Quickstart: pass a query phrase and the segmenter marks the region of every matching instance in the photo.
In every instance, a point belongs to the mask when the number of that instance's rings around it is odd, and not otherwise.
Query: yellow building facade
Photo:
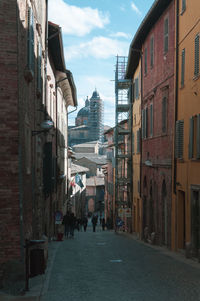
[[[173,168],[173,185],[172,216],[172,250],[186,249],[187,253],[197,258],[200,247],[200,12],[200,1],[178,0],[176,2],[177,15],[176,24],[177,33],[176,40],[176,80],[175,118],[176,122],[175,127],[174,163]]]
[[[133,75],[132,83],[133,83],[132,111],[132,155],[133,173],[132,178],[133,184],[132,182],[133,188],[133,204],[132,208],[133,216],[133,231],[137,233],[141,239],[142,227],[141,220],[142,212],[142,204],[140,196],[140,171],[141,149],[141,62],[139,61],[138,65]]]

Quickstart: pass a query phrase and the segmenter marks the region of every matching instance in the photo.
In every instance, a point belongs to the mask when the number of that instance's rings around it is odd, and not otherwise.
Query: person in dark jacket
[[[64,234],[66,238],[68,238],[70,231],[70,213],[71,212],[67,211],[63,218],[63,222],[62,222],[64,225]]]
[[[102,220],[101,226],[102,224],[102,229],[104,232],[105,228],[105,224],[106,226],[105,219],[104,217]]]
[[[93,231],[94,233],[96,231],[96,227],[98,219],[98,217],[99,216],[95,215],[92,217]]]
[[[70,234],[70,238],[74,238],[74,231],[76,223],[76,216],[75,218],[74,213],[71,213],[70,215],[69,222]]]
[[[82,223],[84,228],[84,232],[86,232],[88,223],[88,220],[86,216],[84,218],[83,216]]]

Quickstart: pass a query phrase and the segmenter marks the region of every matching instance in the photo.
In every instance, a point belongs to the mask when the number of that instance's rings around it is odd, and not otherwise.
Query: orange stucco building
[[[173,174],[172,214],[172,250],[186,249],[191,256],[197,257],[200,247],[200,154],[200,70],[199,66],[200,55],[200,51],[199,47],[200,43],[200,1],[189,1],[177,0],[176,3],[176,60],[175,71],[176,75],[175,94],[175,136]]]

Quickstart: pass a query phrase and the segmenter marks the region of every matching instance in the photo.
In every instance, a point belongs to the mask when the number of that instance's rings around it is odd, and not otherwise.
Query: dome
[[[77,115],[77,117],[88,117],[89,115],[89,107],[88,106],[86,107],[82,107],[84,108],[80,109]]]

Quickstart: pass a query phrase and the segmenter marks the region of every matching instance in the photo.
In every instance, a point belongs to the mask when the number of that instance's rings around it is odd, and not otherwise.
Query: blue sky
[[[114,82],[114,73],[117,55],[128,56],[129,46],[137,30],[146,14],[154,2],[153,0],[122,0],[49,0],[49,20],[60,25],[62,29],[66,66],[73,74],[77,90],[78,104],[78,110],[83,107],[87,96],[90,98],[93,92],[96,88],[104,102],[104,124],[114,127],[115,121],[115,105]],[[76,115],[77,111],[69,115],[69,125],[74,125]],[[69,110],[73,109],[72,106]]]

